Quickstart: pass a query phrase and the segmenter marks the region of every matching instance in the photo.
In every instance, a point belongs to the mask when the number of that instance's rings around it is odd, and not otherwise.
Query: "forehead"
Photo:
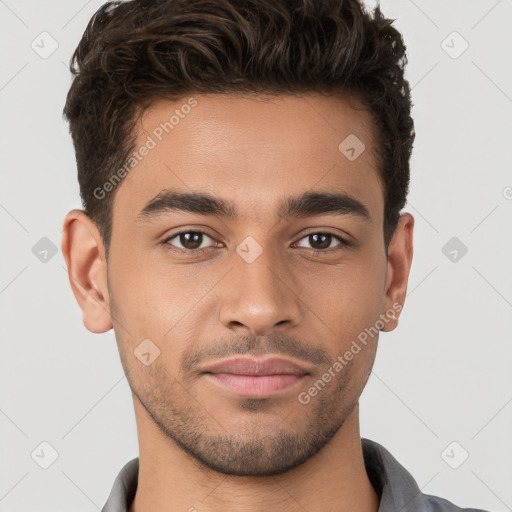
[[[241,205],[237,210],[253,217],[263,216],[284,197],[318,189],[345,192],[365,202],[372,216],[378,218],[383,207],[383,189],[376,165],[373,122],[370,113],[353,99],[349,100],[316,94],[297,96],[242,96],[231,94],[192,94],[178,101],[157,101],[145,111],[138,122],[137,141],[129,170],[116,192],[114,212],[121,210],[123,215],[135,218],[147,202],[162,190],[172,188],[184,191],[203,191]]]

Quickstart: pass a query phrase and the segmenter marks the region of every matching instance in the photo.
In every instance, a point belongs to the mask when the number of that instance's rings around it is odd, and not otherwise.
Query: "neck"
[[[359,409],[357,405],[330,442],[318,453],[299,466],[279,475],[254,477],[225,475],[205,467],[185,452],[171,440],[162,435],[138,400],[134,399],[139,441],[139,471],[137,492],[128,512],[141,512],[150,510],[172,512],[217,512],[221,510],[237,510],[245,512],[259,512],[271,510],[280,510],[284,512],[324,511],[378,512],[379,499],[369,480],[364,464],[359,428]]]

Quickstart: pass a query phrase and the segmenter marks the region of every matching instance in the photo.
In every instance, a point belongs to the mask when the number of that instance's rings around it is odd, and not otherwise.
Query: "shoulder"
[[[446,499],[439,497],[422,493],[415,479],[385,447],[376,442],[365,438],[361,438],[365,466],[369,479],[380,496],[380,503],[379,512],[390,512],[398,510],[402,512],[489,512],[481,509],[469,508],[461,508]]]
[[[470,508],[461,508],[457,506],[453,503],[443,498],[427,494],[423,494],[423,498],[428,506],[428,510],[434,512],[489,512],[482,509]]]

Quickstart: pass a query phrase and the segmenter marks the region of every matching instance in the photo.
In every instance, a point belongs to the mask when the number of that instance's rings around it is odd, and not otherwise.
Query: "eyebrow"
[[[227,219],[235,219],[239,216],[235,205],[227,200],[215,197],[206,192],[182,192],[172,189],[164,189],[149,201],[139,213],[136,218],[137,222],[149,221],[156,217],[169,212],[186,212],[219,217]],[[362,220],[371,224],[372,220],[369,211],[363,203],[346,193],[336,193],[313,191],[296,196],[288,197],[278,206],[277,213],[278,217],[285,219],[324,215],[348,215],[357,216]]]

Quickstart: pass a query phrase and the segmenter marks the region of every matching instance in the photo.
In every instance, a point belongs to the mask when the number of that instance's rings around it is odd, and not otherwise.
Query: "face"
[[[390,246],[390,261],[386,259],[383,237],[384,190],[376,167],[373,125],[369,113],[342,99],[313,95],[260,98],[229,95],[195,95],[180,102],[160,101],[147,110],[139,122],[137,161],[115,191],[112,232],[108,263],[108,291],[105,298],[131,391],[164,435],[209,468],[228,474],[267,475],[284,472],[306,461],[328,443],[354,409],[371,371],[380,328],[391,330],[404,299],[407,264],[389,271],[399,261],[400,238]],[[171,129],[166,123],[177,110]],[[339,145],[350,135],[348,147]]]

